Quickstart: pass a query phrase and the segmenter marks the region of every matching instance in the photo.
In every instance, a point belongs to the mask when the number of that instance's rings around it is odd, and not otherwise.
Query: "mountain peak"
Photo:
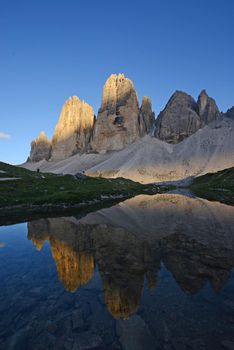
[[[207,90],[202,90],[198,97],[197,105],[198,107],[198,113],[200,117],[201,121],[201,126],[199,127],[202,127],[209,123],[210,122],[217,119],[219,117],[220,113],[218,108],[214,99],[210,97],[209,96],[206,91]]]
[[[100,152],[122,149],[126,145],[132,142],[138,138],[140,134],[138,121],[139,111],[139,107],[137,95],[132,81],[124,76],[121,72],[120,74],[112,74],[107,80],[103,88],[102,101],[95,124],[94,129],[92,145],[93,150]]]
[[[52,150],[51,154],[53,159],[62,159],[70,156],[80,151],[82,152],[87,150],[91,135],[94,122],[94,113],[93,109],[89,104],[84,101],[82,101],[76,96],[72,96],[64,103],[58,122],[55,128],[54,135],[52,139]]]
[[[36,139],[37,141],[42,140],[48,140],[49,142],[49,140],[46,135],[44,131],[41,131]]]
[[[208,98],[208,95],[205,89],[204,89],[200,92],[199,96],[207,96]]]
[[[44,131],[41,131],[36,139],[31,142],[31,150],[29,158],[31,162],[32,161],[35,162],[40,161],[44,159],[48,160],[50,158],[51,154],[51,143],[49,139],[47,137]]]

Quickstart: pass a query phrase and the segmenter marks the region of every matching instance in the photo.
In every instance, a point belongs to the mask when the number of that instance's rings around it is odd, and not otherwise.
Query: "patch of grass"
[[[193,182],[190,186],[190,188],[194,193],[195,195],[211,200],[216,200],[228,204],[234,205],[234,167],[225,169],[216,173],[211,173],[195,178]]]
[[[88,177],[84,179],[78,179],[74,176],[70,175],[57,175],[49,173],[38,173],[4,163],[0,162],[0,170],[5,172],[1,173],[1,177],[10,177],[19,178],[16,180],[0,181],[0,206],[1,212],[4,208],[20,206],[28,207],[37,206],[61,206],[65,207],[77,205],[83,203],[88,203],[96,201],[104,201],[109,198],[112,199],[117,196],[125,196],[125,197],[142,193],[156,193],[160,191],[159,188],[153,185],[145,185],[121,178],[115,179],[96,178]],[[166,187],[163,191],[167,191]]]

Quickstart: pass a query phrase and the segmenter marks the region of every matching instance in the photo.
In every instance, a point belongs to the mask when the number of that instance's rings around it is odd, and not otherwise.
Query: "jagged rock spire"
[[[207,90],[202,90],[198,98],[197,104],[198,106],[198,113],[200,117],[201,123],[200,127],[202,127],[211,122],[219,117],[220,113],[215,101],[213,98],[209,97],[206,91]]]
[[[146,134],[150,133],[152,129],[153,125],[155,121],[155,115],[152,111],[152,103],[150,98],[146,96],[143,96],[142,100],[142,104],[141,104],[139,116],[140,132],[140,136],[144,136]]]
[[[99,152],[104,152],[112,150],[119,150],[123,148],[128,144],[131,143],[147,132],[150,126],[152,114],[151,105],[148,100],[143,100],[142,108],[140,111],[137,95],[132,81],[124,76],[124,74],[112,74],[107,80],[104,86],[102,97],[102,102],[94,128],[92,144],[92,150]],[[148,117],[148,112],[149,110],[150,116]]]
[[[51,154],[53,159],[63,159],[68,157],[78,152],[83,152],[88,150],[89,144],[94,122],[94,112],[91,106],[84,101],[82,101],[76,96],[72,96],[67,100],[63,106],[58,122],[55,128],[54,135],[52,139],[52,150]]]
[[[51,152],[51,144],[50,140],[46,137],[46,135],[44,131],[41,131],[36,139],[31,142],[31,150],[29,160],[33,162],[37,162],[42,160],[44,159],[48,160],[50,158]]]

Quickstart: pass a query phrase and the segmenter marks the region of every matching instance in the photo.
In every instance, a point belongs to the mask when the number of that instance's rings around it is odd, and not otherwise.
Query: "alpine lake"
[[[148,195],[138,195],[107,208],[103,208],[84,215],[44,218],[22,223],[0,227],[0,350],[35,350],[56,349],[75,350],[100,349],[149,350],[153,349],[174,350],[230,350],[234,348],[234,206],[179,193],[171,193]]]

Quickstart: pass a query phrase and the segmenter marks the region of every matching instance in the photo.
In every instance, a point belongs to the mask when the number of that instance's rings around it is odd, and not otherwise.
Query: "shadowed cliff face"
[[[28,236],[37,248],[41,248],[45,240],[49,240],[53,257],[57,266],[58,276],[65,288],[72,292],[88,282],[92,277],[96,263],[102,280],[104,296],[107,308],[115,318],[127,318],[136,312],[140,304],[145,278],[149,288],[157,288],[157,276],[162,262],[171,273],[183,292],[192,294],[198,292],[208,281],[215,291],[219,291],[228,279],[231,270],[234,265],[234,208],[222,204],[175,194],[150,196],[141,195],[109,208],[92,213],[79,220],[74,217],[53,219],[43,219],[28,223]]]
[[[170,143],[176,144],[193,134],[199,129],[211,122],[218,119],[220,115],[218,108],[214,100],[208,96],[204,89],[200,94],[197,102],[189,95],[180,91],[176,91],[169,100],[163,111],[161,112],[156,120],[155,136],[161,140]]]

